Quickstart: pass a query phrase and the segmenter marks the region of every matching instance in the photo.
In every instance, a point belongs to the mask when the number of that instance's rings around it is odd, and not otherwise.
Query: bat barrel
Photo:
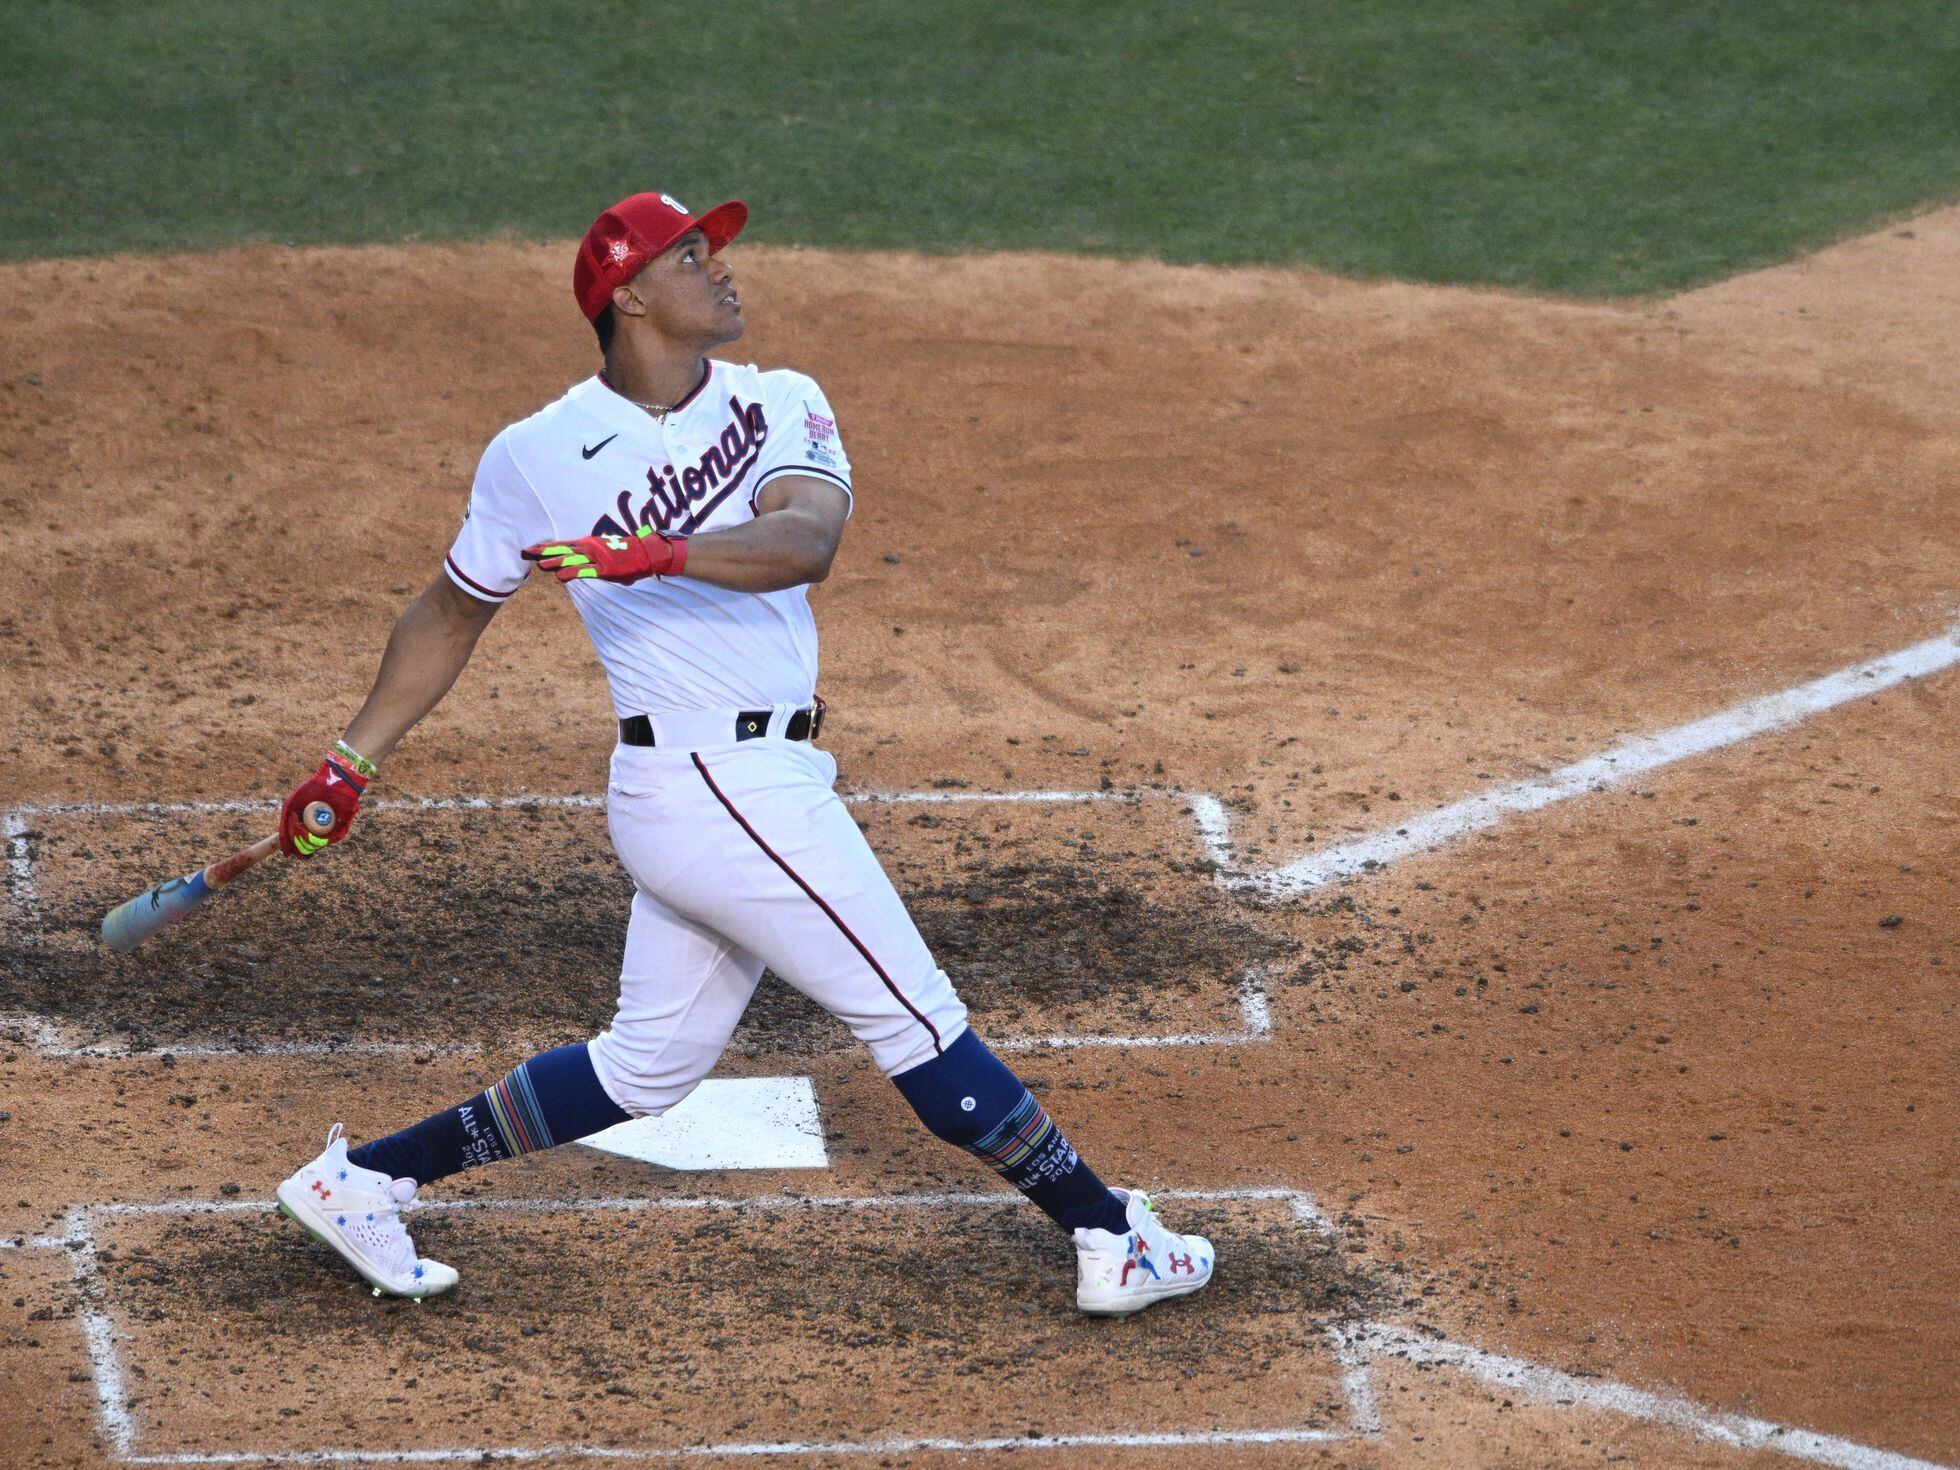
[[[118,953],[128,953],[163,928],[183,917],[202,904],[210,892],[201,869],[192,874],[160,884],[117,907],[105,916],[101,925],[101,937],[107,946]]]

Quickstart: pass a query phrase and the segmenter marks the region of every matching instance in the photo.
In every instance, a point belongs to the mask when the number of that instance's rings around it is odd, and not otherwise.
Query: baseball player
[[[851,471],[828,400],[810,377],[709,358],[745,330],[732,269],[718,255],[746,224],[746,205],[731,200],[696,217],[666,193],[640,193],[604,210],[582,240],[573,269],[574,296],[597,334],[605,369],[490,441],[444,570],[398,619],[366,703],[315,773],[284,802],[281,845],[300,858],[345,838],[376,767],[451,688],[495,612],[539,566],[565,584],[607,672],[619,720],[607,800],[612,844],[635,883],[615,1017],[597,1038],[535,1055],[481,1094],[393,1134],[351,1148],[336,1123],[324,1151],[277,1188],[278,1206],[346,1259],[376,1291],[419,1298],[452,1288],[459,1273],[418,1254],[399,1216],[419,1187],[463,1170],[580,1139],[634,1116],[659,1116],[686,1097],[715,1065],[766,966],[848,1023],[932,1133],[977,1155],[1074,1236],[1080,1309],[1115,1316],[1204,1287],[1214,1268],[1212,1244],[1165,1228],[1142,1193],[1105,1187],[1016,1075],[984,1044],[833,786],[836,761],[815,744],[825,707],[814,695],[818,645],[806,587],[826,577],[854,502]],[[322,836],[301,818],[311,802],[329,803],[338,822]]]

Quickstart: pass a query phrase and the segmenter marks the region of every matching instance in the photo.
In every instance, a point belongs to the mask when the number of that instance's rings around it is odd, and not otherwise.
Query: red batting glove
[[[649,576],[679,575],[686,561],[686,538],[668,536],[644,526],[633,536],[611,533],[558,542],[539,543],[521,551],[523,557],[554,573],[562,583],[591,578],[630,585]]]
[[[337,749],[323,760],[319,768],[286,799],[281,810],[279,846],[290,856],[306,858],[330,844],[345,839],[368,780],[355,766],[359,758]],[[319,801],[331,807],[338,821],[326,835],[315,834],[305,823],[303,814],[308,806]]]

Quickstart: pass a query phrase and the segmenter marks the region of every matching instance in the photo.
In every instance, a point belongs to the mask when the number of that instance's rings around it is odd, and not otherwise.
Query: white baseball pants
[[[614,847],[636,885],[614,1021],[589,1047],[602,1086],[621,1108],[639,1116],[660,1114],[685,1098],[713,1067],[743,1013],[765,966],[847,1023],[888,1076],[929,1060],[965,1030],[966,1012],[842,800],[832,791],[836,764],[827,751],[772,736],[694,747],[616,747],[607,807]],[[716,728],[733,732],[733,714]]]

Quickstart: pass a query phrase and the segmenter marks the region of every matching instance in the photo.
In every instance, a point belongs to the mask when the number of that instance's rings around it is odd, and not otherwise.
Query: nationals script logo
[[[596,522],[590,535],[631,534],[638,526],[650,526],[658,532],[682,535],[693,533],[741,485],[755,465],[769,430],[761,403],[745,405],[732,395],[727,402],[733,420],[695,463],[679,469],[672,465],[652,467],[647,474],[649,493],[636,511],[634,507],[635,491],[620,491],[616,499],[618,518],[606,514]]]

